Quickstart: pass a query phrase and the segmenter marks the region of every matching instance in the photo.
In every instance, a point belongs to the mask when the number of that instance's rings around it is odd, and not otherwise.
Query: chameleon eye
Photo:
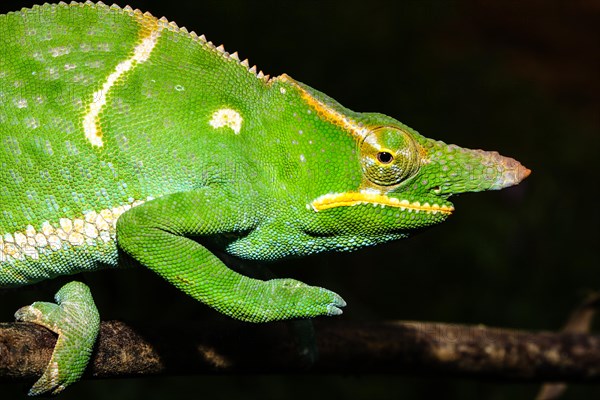
[[[389,186],[398,184],[414,175],[418,170],[420,164],[418,147],[410,134],[397,128],[391,127],[380,127],[371,131],[365,138],[360,146],[362,167],[366,178],[376,184],[384,186]]]
[[[383,164],[388,164],[393,161],[394,158],[392,154],[388,152],[384,151],[382,152],[378,152],[377,157],[378,161],[382,163]]]

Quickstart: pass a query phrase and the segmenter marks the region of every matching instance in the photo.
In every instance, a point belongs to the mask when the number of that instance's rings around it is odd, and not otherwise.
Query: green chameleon
[[[291,279],[256,280],[234,271],[223,262],[223,254],[246,260],[273,260],[328,251],[347,251],[408,237],[413,231],[442,222],[455,210],[447,198],[457,193],[499,189],[519,183],[530,171],[514,160],[492,152],[465,149],[423,137],[414,130],[383,114],[352,112],[324,94],[283,74],[272,78],[198,35],[167,21],[136,10],[90,3],[48,4],[0,16],[0,287],[14,287],[77,272],[136,265],[147,267],[190,296],[228,316],[245,321],[260,322],[339,315],[345,302],[338,294]],[[38,302],[17,311],[16,318],[45,326],[59,335],[50,363],[29,394],[57,393],[80,378],[88,362],[99,328],[99,315],[87,286],[71,281],[56,293],[56,303]]]

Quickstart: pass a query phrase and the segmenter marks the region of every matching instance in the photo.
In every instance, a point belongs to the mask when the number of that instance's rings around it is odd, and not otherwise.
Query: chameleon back
[[[22,11],[0,16],[2,35],[0,66],[0,159],[2,166],[0,173],[0,284],[4,286],[28,283],[60,274],[116,264],[115,221],[124,211],[151,198],[206,185],[252,169],[246,162],[256,148],[251,135],[238,135],[243,121],[245,131],[255,130],[260,123],[258,110],[265,101],[266,79],[254,73],[233,56],[173,24],[133,10],[87,3],[36,6]],[[235,135],[236,150],[230,148]]]

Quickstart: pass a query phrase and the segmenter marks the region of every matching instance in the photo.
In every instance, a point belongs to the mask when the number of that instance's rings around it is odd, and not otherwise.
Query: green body
[[[460,192],[497,189],[517,183],[530,172],[515,161],[489,152],[467,150],[428,139],[388,116],[351,112],[328,97],[286,76],[267,78],[234,56],[177,26],[130,9],[75,3],[40,7],[0,16],[0,141],[0,286],[19,286],[60,275],[133,263],[148,267],[191,296],[232,317],[255,322],[340,314],[344,301],[335,293],[288,279],[265,281],[247,278],[229,269],[217,256],[222,252],[245,259],[270,260],[328,251],[347,251],[408,236],[412,231],[441,222],[454,210],[447,197]]]

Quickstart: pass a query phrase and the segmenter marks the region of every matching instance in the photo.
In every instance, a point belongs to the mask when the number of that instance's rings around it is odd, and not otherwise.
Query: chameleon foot
[[[342,314],[342,308],[347,304],[340,296],[333,292],[323,288],[314,286],[310,286],[302,282],[292,279],[273,279],[265,282],[266,292],[269,294],[266,296],[268,304],[264,309],[269,309],[275,312],[275,319],[302,318],[312,318],[318,316],[333,316]]]
[[[44,393],[57,394],[63,390],[72,383],[80,379],[89,361],[99,329],[100,323],[99,315],[88,287],[81,282],[70,282],[62,287],[55,295],[56,304],[47,302],[36,302],[29,306],[22,307],[15,314],[15,318],[19,321],[30,322],[46,327],[59,335],[49,363],[42,375],[29,391],[29,395],[38,395]]]

